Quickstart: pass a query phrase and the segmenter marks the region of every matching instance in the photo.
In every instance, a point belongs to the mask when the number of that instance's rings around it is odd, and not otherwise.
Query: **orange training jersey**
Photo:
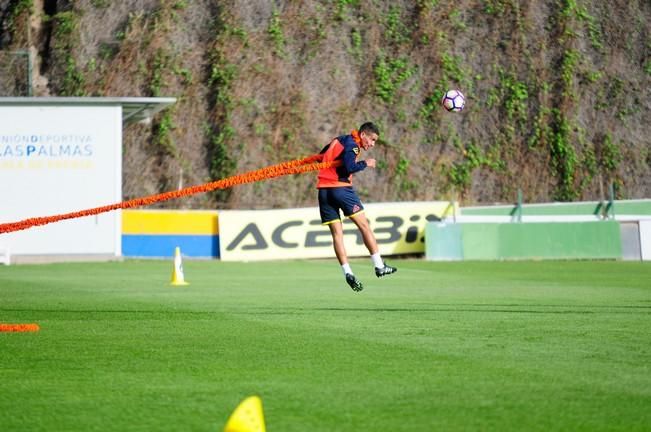
[[[361,140],[357,131],[353,130],[350,135],[340,136],[334,139],[322,149],[321,153],[323,157],[322,162],[338,161],[342,162],[340,166],[323,169],[319,171],[317,179],[317,188],[352,187],[352,174],[366,168],[366,161],[357,162],[357,158],[360,153],[360,146]]]

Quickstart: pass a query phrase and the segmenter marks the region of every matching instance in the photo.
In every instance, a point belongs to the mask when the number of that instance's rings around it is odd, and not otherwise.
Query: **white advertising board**
[[[245,261],[334,257],[334,253],[329,228],[321,224],[318,207],[308,208],[273,210],[251,210],[247,211],[229,210],[219,211],[220,259],[226,261]],[[427,222],[441,219],[454,213],[456,206],[448,202],[401,202],[365,204],[365,212],[376,237],[380,251],[384,255],[424,253],[424,233]],[[344,240],[349,256],[367,256],[368,252],[356,227],[350,219],[344,219]]]
[[[105,106],[0,106],[0,223],[15,222],[29,218],[67,213],[110,204],[121,201],[122,151],[122,107],[118,104]],[[120,212],[110,212],[94,216],[67,220],[12,233],[0,234],[0,248],[8,249],[12,255],[120,255],[121,245]]]
[[[651,261],[651,220],[640,220],[639,225],[640,234],[641,254],[641,259],[645,261]]]

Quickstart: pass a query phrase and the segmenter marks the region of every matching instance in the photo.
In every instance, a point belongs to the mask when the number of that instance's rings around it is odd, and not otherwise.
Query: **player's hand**
[[[372,158],[370,159],[365,159],[365,161],[367,165],[367,167],[375,168],[376,166],[376,160]]]

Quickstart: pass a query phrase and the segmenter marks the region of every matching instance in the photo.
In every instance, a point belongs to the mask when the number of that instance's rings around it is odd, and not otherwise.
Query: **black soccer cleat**
[[[359,291],[363,290],[363,286],[360,280],[358,280],[355,276],[355,275],[349,273],[345,275],[346,281],[353,291],[359,292]]]
[[[381,268],[375,268],[375,273],[378,278],[386,276],[394,273],[397,272],[397,268],[390,266],[385,263],[383,263],[383,267]]]

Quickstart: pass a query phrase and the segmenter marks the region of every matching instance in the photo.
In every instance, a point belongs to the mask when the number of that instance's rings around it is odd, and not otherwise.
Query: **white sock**
[[[348,262],[347,263],[341,265],[344,275],[349,274],[353,274],[352,270]]]
[[[384,267],[384,263],[379,252],[378,253],[372,254],[371,257],[373,263],[376,268],[382,268]]]

